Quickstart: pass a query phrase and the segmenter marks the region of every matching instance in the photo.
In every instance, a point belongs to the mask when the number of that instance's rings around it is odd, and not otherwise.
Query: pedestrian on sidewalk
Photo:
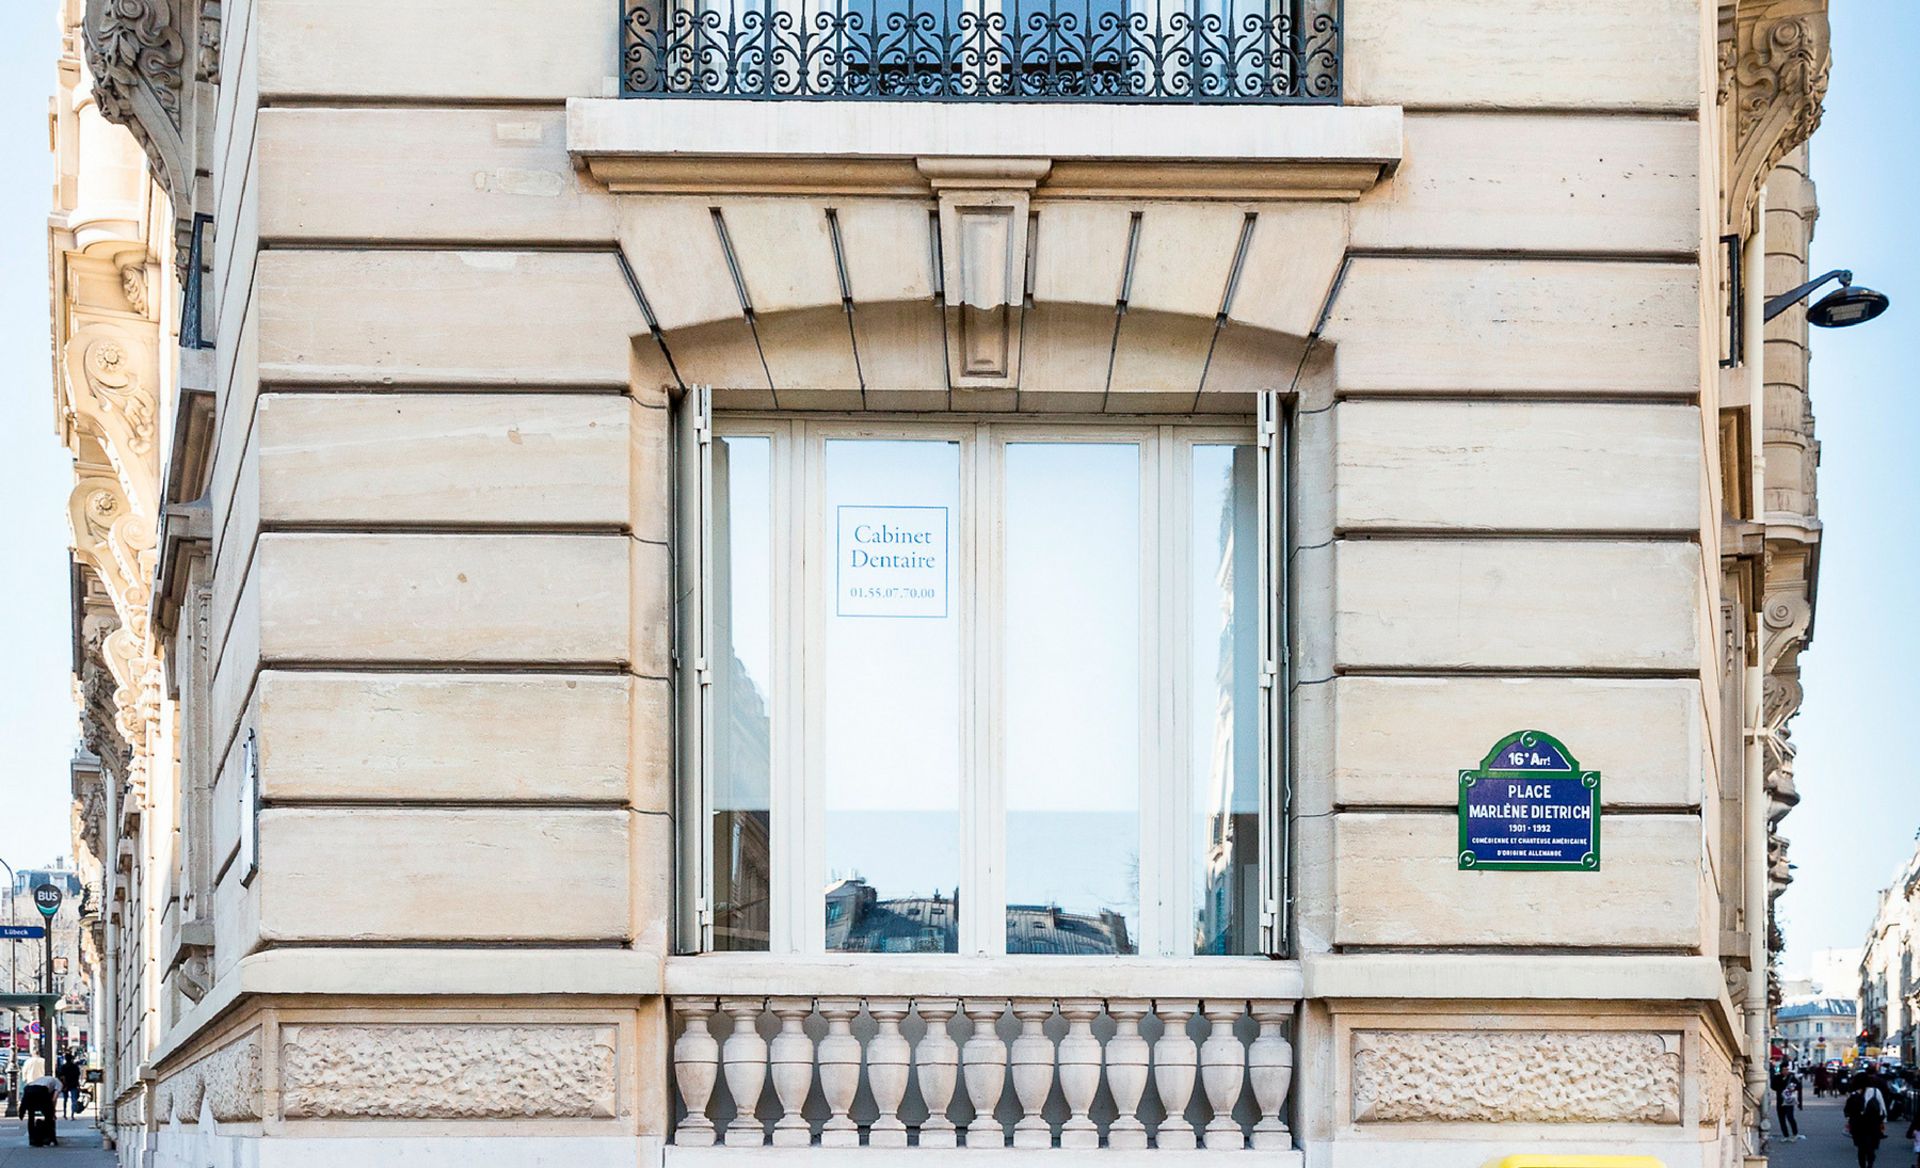
[[[66,1111],[66,1118],[74,1119],[78,1106],[81,1071],[73,1052],[70,1048],[63,1055],[56,1072],[56,1077],[60,1084]]]
[[[1800,1132],[1796,1114],[1801,1104],[1801,1086],[1797,1077],[1789,1077],[1782,1086],[1778,1100],[1778,1111],[1780,1119],[1780,1127],[1783,1137],[1797,1141],[1805,1138]]]
[[[1885,1136],[1888,1109],[1885,1096],[1880,1087],[1877,1076],[1870,1072],[1863,1076],[1859,1084],[1848,1097],[1844,1106],[1847,1130],[1856,1148],[1858,1168],[1873,1168],[1879,1146]]]

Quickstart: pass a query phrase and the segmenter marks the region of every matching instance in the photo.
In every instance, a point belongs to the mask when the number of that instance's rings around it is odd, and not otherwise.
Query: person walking
[[[1848,1097],[1844,1106],[1847,1130],[1856,1148],[1858,1168],[1873,1168],[1879,1146],[1885,1135],[1888,1110],[1886,1099],[1874,1074],[1862,1075],[1858,1085]]]
[[[1790,1076],[1782,1086],[1777,1103],[1781,1133],[1784,1138],[1798,1141],[1805,1138],[1800,1132],[1796,1114],[1801,1104],[1801,1085],[1797,1076]]]
[[[59,1083],[66,1110],[66,1118],[74,1118],[78,1105],[79,1090],[81,1074],[79,1065],[70,1048],[63,1054],[56,1071],[56,1077]]]

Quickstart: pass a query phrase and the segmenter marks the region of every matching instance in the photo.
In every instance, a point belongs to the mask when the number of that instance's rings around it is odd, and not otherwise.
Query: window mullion
[[[798,420],[791,423],[789,485],[798,508],[787,508],[799,530],[788,529],[790,579],[799,585],[789,590],[787,613],[793,634],[789,655],[793,662],[789,704],[791,723],[799,729],[798,740],[788,754],[796,769],[787,786],[797,810],[790,825],[791,857],[782,867],[792,876],[787,902],[793,951],[815,955],[825,951],[824,890],[826,886],[825,779],[825,702],[807,700],[807,695],[824,693],[825,659],[818,649],[824,642],[825,570],[829,560],[824,546],[825,438],[818,428]]]
[[[1161,951],[1173,956],[1191,956],[1191,942],[1181,943],[1191,933],[1193,868],[1191,819],[1193,776],[1190,772],[1194,738],[1203,729],[1194,723],[1192,684],[1194,646],[1191,625],[1191,565],[1195,535],[1190,525],[1192,481],[1191,445],[1172,427],[1163,427],[1161,449],[1169,471],[1163,475],[1162,507],[1165,553],[1158,557],[1162,565],[1161,642],[1167,655],[1164,704],[1168,711],[1169,732],[1162,738],[1160,794],[1167,818],[1162,849],[1168,860],[1163,886],[1165,943]]]
[[[996,535],[1003,528],[1001,478],[1003,433],[998,427],[983,425],[974,429],[968,463],[971,473],[968,495],[971,563],[969,569],[971,627],[965,632],[968,639],[966,682],[970,715],[968,730],[971,756],[963,778],[970,831],[964,865],[972,881],[974,909],[962,908],[963,951],[994,955],[1005,954],[1005,797],[1003,755],[998,730],[1003,724],[1000,684],[1004,650],[1003,557]]]

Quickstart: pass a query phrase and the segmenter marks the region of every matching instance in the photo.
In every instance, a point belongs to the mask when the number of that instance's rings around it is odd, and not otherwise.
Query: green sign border
[[[1478,768],[1459,771],[1457,826],[1458,836],[1457,866],[1459,871],[1528,871],[1597,872],[1601,865],[1602,806],[1601,774],[1597,771],[1584,769],[1560,739],[1543,731],[1521,730],[1503,737],[1487,753]],[[1578,783],[1587,789],[1590,798],[1593,850],[1577,862],[1478,861],[1472,855],[1468,841],[1468,791],[1475,782],[1486,779],[1502,779]],[[1568,762],[1570,769],[1565,772],[1496,769],[1490,765],[1500,753],[1515,744],[1530,746],[1539,742],[1552,744]]]

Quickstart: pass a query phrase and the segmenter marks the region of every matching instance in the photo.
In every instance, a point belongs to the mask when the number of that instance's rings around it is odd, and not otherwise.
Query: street
[[[45,1164],[53,1168],[106,1168],[116,1163],[113,1153],[102,1149],[100,1134],[93,1126],[89,1117],[59,1121],[59,1146],[46,1148],[28,1148],[24,1124],[18,1119],[0,1120],[0,1168],[28,1168]]]
[[[1769,1159],[1774,1168],[1851,1168],[1855,1163],[1855,1150],[1844,1129],[1843,1098],[1823,1098],[1817,1100],[1809,1099],[1799,1118],[1804,1140],[1790,1143],[1774,1136],[1769,1145]],[[1880,1148],[1875,1168],[1911,1168],[1914,1160],[1910,1142],[1905,1135],[1906,1123],[1902,1121],[1888,1124],[1888,1137]]]

